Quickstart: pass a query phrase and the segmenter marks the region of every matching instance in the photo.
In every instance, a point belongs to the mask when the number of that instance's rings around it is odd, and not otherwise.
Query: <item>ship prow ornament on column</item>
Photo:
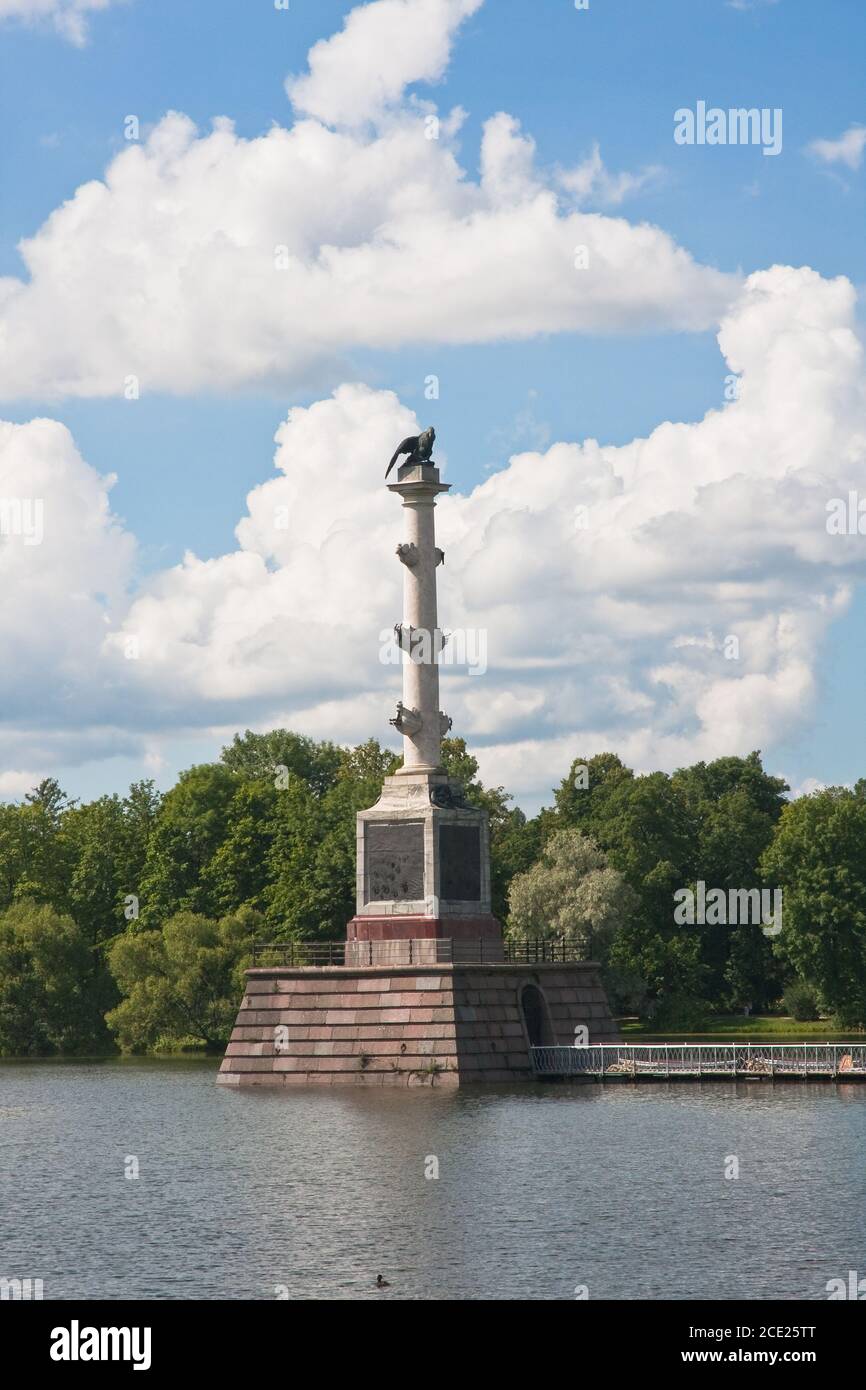
[[[402,499],[406,538],[395,549],[403,571],[403,617],[394,627],[403,662],[403,690],[391,723],[403,738],[403,766],[385,781],[379,802],[357,816],[357,909],[348,929],[347,961],[393,961],[399,953],[390,943],[411,940],[419,943],[414,955],[436,960],[444,951],[432,945],[425,951],[423,942],[450,941],[452,959],[478,959],[478,942],[487,942],[489,960],[496,959],[495,943],[502,943],[502,928],[491,912],[489,829],[486,811],[466,805],[461,784],[449,778],[441,763],[441,741],[453,722],[439,707],[439,660],[445,639],[438,625],[437,570],[445,556],[436,545],[434,513],[437,495],[449,491],[430,455],[423,461],[407,461],[388,488]],[[418,438],[431,446],[436,433],[431,428]],[[400,449],[417,442],[410,439]]]
[[[501,926],[491,911],[489,824],[486,812],[466,804],[462,788],[441,766],[441,742],[452,722],[440,709],[439,662],[444,639],[438,625],[436,568],[445,560],[435,541],[434,513],[437,495],[448,491],[431,456],[436,432],[431,428],[402,442],[386,471],[386,481],[400,457],[407,456],[388,488],[402,499],[405,529],[395,555],[403,570],[403,615],[394,632],[403,655],[402,697],[390,722],[403,738],[403,766],[386,780],[378,803],[357,815],[357,896],[344,950],[329,949],[329,964],[303,964],[293,946],[264,948],[271,962],[246,971],[246,992],[218,1079],[233,1085],[388,1084],[450,1085],[535,1079],[531,1048],[538,1045],[573,1045],[577,1029],[586,1030],[591,1043],[618,1040],[596,963],[566,959],[563,954],[505,949]]]

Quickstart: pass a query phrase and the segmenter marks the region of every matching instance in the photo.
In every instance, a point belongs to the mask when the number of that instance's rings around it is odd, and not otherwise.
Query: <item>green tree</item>
[[[272,872],[271,851],[275,840],[279,800],[283,793],[275,788],[273,777],[243,780],[237,785],[227,809],[225,836],[202,871],[204,895],[220,913],[232,912],[244,905],[263,913],[267,909]]]
[[[109,963],[123,1000],[108,1015],[106,1020],[124,1050],[136,1051],[181,1045],[191,1040],[217,1051],[225,1046],[237,1012],[243,969],[249,960],[252,943],[263,938],[263,918],[248,908],[217,921],[186,911],[167,919],[162,929],[130,932],[116,938],[109,948]]]
[[[357,780],[348,775],[319,798],[298,778],[290,776],[286,787],[277,794],[274,835],[268,859],[269,882],[265,894],[268,918],[275,939],[337,940],[345,937],[346,925],[355,912],[356,813],[376,800],[380,786],[365,779]]]
[[[166,795],[159,806],[149,838],[139,894],[142,926],[157,926],[175,913],[183,910],[212,916],[219,910],[215,888],[208,871],[211,861],[227,836],[229,811],[238,785],[237,775],[221,764],[197,765],[181,774],[177,783]]]
[[[101,1015],[102,1000],[92,988],[91,949],[84,933],[69,916],[57,913],[49,904],[20,900],[0,914],[0,1052],[4,1055],[43,1055],[57,1052],[77,1054],[104,1049],[109,1041]]]
[[[92,802],[78,806],[66,813],[64,829],[72,860],[68,898],[71,913],[92,944],[110,937],[125,926],[122,904],[124,891],[135,891],[126,884],[126,841],[122,800],[115,795],[102,797]]]
[[[677,771],[671,778],[660,772],[637,778],[613,753],[575,761],[555,794],[556,808],[540,816],[543,840],[565,823],[592,835],[637,892],[641,905],[616,943],[613,955],[620,960],[620,978],[633,980],[636,1006],[654,1011],[687,1012],[692,998],[696,1009],[750,1001],[759,1006],[777,998],[781,985],[779,969],[768,940],[756,926],[704,925],[690,929],[690,936],[673,922],[673,894],[680,888],[694,886],[698,879],[721,889],[763,886],[759,863],[783,807],[786,783],[765,773],[757,751],[744,758],[724,758]]]
[[[72,867],[72,851],[64,832],[64,815],[74,803],[70,802],[54,778],[46,778],[30,793],[26,795],[23,805],[17,808],[20,819],[20,872],[14,891],[15,900],[26,899],[50,904],[59,911],[67,911],[69,879]]]
[[[241,777],[259,780],[274,780],[278,775],[278,769],[284,768],[305,782],[315,794],[321,794],[334,784],[344,760],[344,750],[329,742],[318,743],[308,738],[279,728],[262,735],[246,730],[243,736],[236,734],[231,745],[222,749],[221,760],[224,766]]]
[[[529,820],[518,807],[509,810],[504,818],[498,819],[491,824],[491,883],[492,913],[507,926],[510,909],[509,904],[509,889],[515,877],[528,871],[540,856],[543,845],[541,823],[538,817]]]
[[[594,841],[576,829],[556,832],[548,841],[538,862],[526,872],[516,875],[511,884],[509,894],[510,912],[509,921],[512,932],[533,936],[574,938],[587,955],[606,955],[614,932],[623,925],[638,904],[636,895],[619,872],[609,867],[606,857]]]
[[[382,747],[377,740],[371,738],[356,747],[341,750],[341,759],[337,776],[337,781],[349,781],[363,784],[366,793],[375,801],[381,792],[384,778],[394,774],[401,765],[402,759],[390,750]]]
[[[762,862],[765,879],[782,888],[782,931],[775,941],[775,949],[800,980],[817,987],[823,1001],[837,1014],[843,1026],[866,1025],[866,783],[859,781],[853,791],[837,786],[797,799],[786,806]]]
[[[565,824],[589,830],[603,819],[605,803],[620,783],[634,781],[634,773],[624,765],[616,754],[603,753],[588,759],[578,757],[573,761],[569,772],[555,792],[555,802],[558,818]]]
[[[787,783],[764,772],[759,751],[745,758],[727,757],[676,771],[671,785],[682,797],[697,834],[692,878],[724,891],[764,887],[760,864],[786,801]],[[780,969],[770,942],[757,924],[705,924],[701,930],[701,959],[707,968],[706,987],[709,997],[720,1004],[766,1006],[778,998],[782,985]]]
[[[0,805],[0,911],[14,902],[17,885],[24,875],[25,856],[24,835],[24,814],[21,806],[5,803]]]
[[[817,1020],[820,1016],[820,1007],[817,992],[813,986],[804,981],[795,979],[789,983],[784,993],[782,1002],[785,1010],[796,1021],[803,1022]]]

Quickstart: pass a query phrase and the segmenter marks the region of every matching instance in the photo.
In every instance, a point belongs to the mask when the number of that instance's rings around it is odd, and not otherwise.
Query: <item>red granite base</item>
[[[357,916],[351,919],[347,926],[347,941],[378,941],[420,939],[485,940],[499,941],[502,937],[502,926],[491,913],[472,916],[425,917],[421,916]]]
[[[267,967],[248,970],[246,991],[218,1078],[225,1085],[407,1085],[458,1086],[466,1083],[532,1081],[534,1077],[521,995],[526,984],[540,988],[546,1004],[550,1031],[545,1041],[560,1045],[573,1045],[576,1026],[587,1025],[590,1043],[616,1042],[619,1037],[595,963],[521,965],[501,964],[296,968]]]

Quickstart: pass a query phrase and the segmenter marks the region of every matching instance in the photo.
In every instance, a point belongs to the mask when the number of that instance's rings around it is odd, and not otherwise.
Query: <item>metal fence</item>
[[[418,938],[384,941],[296,942],[256,944],[252,949],[252,966],[258,968],[273,966],[291,968],[334,966],[373,966],[451,963],[462,964],[515,964],[526,965],[577,962],[585,959],[584,943],[581,939],[524,937],[504,939]]]
[[[329,966],[343,966],[345,962],[346,942],[331,942],[319,943],[290,941],[282,943],[257,944],[252,947],[251,956],[251,965],[256,968],[272,966],[286,967]]]
[[[533,1047],[531,1051],[534,1070],[540,1075],[590,1075],[602,1078],[628,1078],[635,1079],[725,1077],[748,1079],[770,1077],[834,1077],[866,1080],[866,1043],[862,1042],[764,1044],[758,1043],[712,1044],[593,1045],[585,1046]]]

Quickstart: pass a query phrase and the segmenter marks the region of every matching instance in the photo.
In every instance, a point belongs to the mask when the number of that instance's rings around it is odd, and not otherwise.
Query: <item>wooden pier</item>
[[[773,1044],[751,1043],[713,1044],[607,1044],[603,1045],[536,1047],[530,1049],[534,1069],[538,1079],[583,1079],[604,1082],[707,1081],[731,1079],[754,1081],[822,1080],[840,1082],[866,1081],[866,1043],[862,1042]]]

